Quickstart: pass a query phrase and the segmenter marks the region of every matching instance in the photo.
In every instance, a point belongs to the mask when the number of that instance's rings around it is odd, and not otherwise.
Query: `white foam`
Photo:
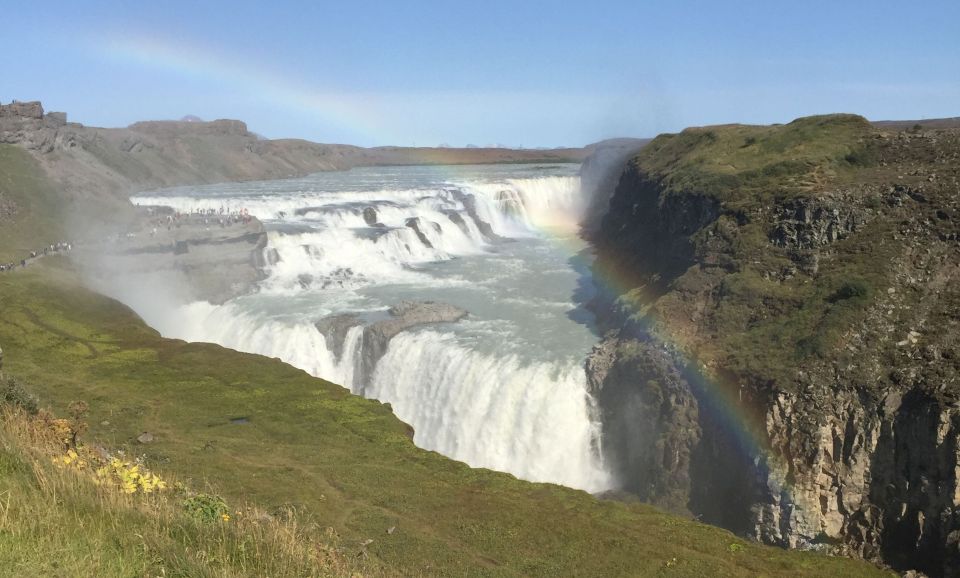
[[[471,464],[506,471],[529,480],[560,483],[594,492],[610,488],[613,482],[599,460],[597,422],[592,412],[581,358],[549,363],[518,357],[519,343],[503,343],[510,331],[491,341],[500,344],[498,351],[479,351],[465,335],[429,330],[403,332],[392,339],[369,380],[357,374],[362,354],[362,327],[349,329],[339,360],[311,319],[279,318],[247,306],[241,300],[218,306],[198,302],[162,312],[140,313],[164,335],[190,340],[214,342],[237,350],[277,357],[304,370],[392,404],[398,416],[413,426],[417,444]],[[536,178],[465,182],[425,189],[330,192],[296,191],[226,196],[142,195],[133,200],[143,205],[166,205],[180,211],[244,209],[260,219],[278,223],[268,232],[268,278],[261,284],[259,300],[277,295],[302,296],[313,290],[320,300],[333,289],[352,292],[362,287],[456,282],[423,272],[426,264],[487,252],[491,246],[465,204],[464,195],[473,195],[476,214],[500,237],[535,237],[540,229],[575,222],[584,211],[577,177],[549,176]],[[536,295],[514,298],[543,309],[534,315],[564,315],[565,302],[536,303]],[[528,265],[521,259],[497,258],[496,268],[524,268]],[[372,206],[382,227],[370,227],[362,211]],[[502,329],[504,321],[474,320],[469,323],[485,323]],[[415,218],[420,234],[410,227]]]

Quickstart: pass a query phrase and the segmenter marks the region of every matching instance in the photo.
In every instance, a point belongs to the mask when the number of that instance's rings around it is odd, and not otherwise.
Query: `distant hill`
[[[347,169],[360,166],[438,164],[468,164],[546,162],[580,162],[587,154],[585,149],[572,148],[543,151],[481,148],[436,148],[386,147],[368,148],[339,144],[323,144],[297,139],[265,139],[249,131],[244,121],[225,119],[203,121],[192,115],[178,121],[145,121],[135,123],[126,128],[95,128],[67,122],[65,113],[46,113],[40,102],[15,102],[0,106],[0,143],[17,145],[29,151],[40,163],[49,177],[74,208],[70,216],[97,220],[108,214],[112,220],[130,210],[127,195],[143,190],[180,185],[233,181],[264,180],[301,176],[315,172]]]
[[[937,129],[960,128],[960,117],[912,120],[897,120],[871,121],[871,124],[879,128],[897,130],[902,130],[914,128],[918,125],[924,129]]]

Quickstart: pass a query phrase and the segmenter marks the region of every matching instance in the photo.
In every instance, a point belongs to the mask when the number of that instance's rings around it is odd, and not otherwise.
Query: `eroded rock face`
[[[593,146],[593,151],[583,162],[580,171],[581,189],[589,201],[582,224],[585,232],[590,235],[596,232],[608,210],[610,200],[627,163],[640,149],[648,143],[649,139],[614,139],[600,142]]]
[[[587,370],[589,390],[602,412],[604,451],[621,488],[641,498],[678,513],[689,513],[687,503],[690,492],[690,457],[701,437],[697,401],[665,350],[644,346],[641,342],[607,339],[595,347],[587,362]]]
[[[366,320],[359,314],[339,314],[319,320],[316,324],[317,329],[324,335],[328,345],[338,358],[342,358],[347,334],[353,327],[364,325],[361,344],[361,355],[356,382],[361,394],[371,378],[377,363],[384,355],[391,339],[403,331],[430,324],[456,322],[468,315],[467,311],[449,304],[430,301],[417,302],[411,301],[402,301],[387,310],[387,318],[373,321]]]
[[[404,225],[413,230],[422,244],[428,248],[433,248],[433,246],[423,231],[423,223],[420,217],[407,218]]]
[[[23,102],[15,101],[7,105],[0,104],[0,118],[12,118],[31,119],[38,120],[42,119],[44,115],[44,111],[41,103],[37,101]]]
[[[632,165],[624,173],[597,241],[599,273],[613,271],[634,291],[603,294],[592,304],[606,336],[587,362],[588,381],[602,417],[604,451],[625,490],[648,501],[773,545],[833,551],[935,576],[960,575],[960,325],[960,250],[957,219],[960,148],[956,135],[932,133],[927,137],[885,137],[881,154],[898,183],[858,183],[752,207],[741,202],[732,208],[706,199],[700,190],[664,194],[664,183]],[[851,311],[830,346],[792,363],[776,380],[744,363],[735,372],[722,364],[731,352],[716,354],[721,331],[737,331],[805,305],[788,301],[764,310],[782,284],[822,283],[822,275],[835,275],[821,301],[830,312]],[[745,307],[742,327],[714,314],[748,267],[758,296]],[[866,272],[879,280],[853,309],[835,289]],[[744,234],[766,241],[744,256]],[[855,266],[845,270],[826,268],[842,256]],[[795,271],[777,275],[775,265],[793,261]]]
[[[935,575],[954,573],[958,560],[957,537],[960,533],[960,487],[958,483],[958,406],[913,389],[905,395],[893,390],[882,397],[853,397],[826,393],[816,406],[828,403],[826,412],[795,396],[779,395],[767,415],[767,432],[775,446],[790,457],[773,465],[767,483],[780,491],[762,492],[753,510],[754,526],[750,533],[757,539],[792,547],[807,547],[817,542],[832,541],[841,544],[839,551],[905,568],[918,568]],[[822,413],[821,419],[810,419],[814,412]]]
[[[212,219],[212,224],[204,223],[204,218],[193,216],[167,222],[161,208],[141,208],[138,214],[142,219],[132,226],[137,232],[96,244],[88,243],[77,248],[72,254],[94,284],[109,293],[111,284],[165,284],[183,294],[178,296],[188,302],[200,300],[221,304],[235,297],[251,292],[264,277],[268,258],[264,255],[268,239],[263,225],[255,219],[237,223],[225,218],[222,226]]]
[[[842,195],[823,198],[807,198],[793,199],[780,203],[776,208],[776,225],[770,236],[771,240],[775,245],[795,249],[818,249],[847,237],[868,222],[868,213],[862,209],[845,201]]]
[[[342,359],[346,338],[350,329],[364,323],[359,315],[347,313],[326,317],[316,322],[315,325],[320,333],[324,335],[328,347],[334,354],[338,360]]]

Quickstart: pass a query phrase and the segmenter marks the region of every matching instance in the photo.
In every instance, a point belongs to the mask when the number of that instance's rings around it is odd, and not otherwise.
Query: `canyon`
[[[0,115],[0,141],[27,151],[58,191],[58,206],[67,208],[65,222],[97,222],[78,252],[94,271],[106,234],[137,233],[108,252],[114,267],[141,273],[171,271],[189,278],[189,297],[220,306],[245,295],[265,280],[265,272],[303,253],[302,242],[272,247],[264,220],[276,219],[274,209],[242,225],[162,227],[169,212],[129,203],[128,194],[158,188],[235,181],[266,180],[369,165],[498,161],[546,163],[586,159],[579,176],[589,201],[583,209],[583,232],[597,256],[584,280],[596,291],[589,301],[599,342],[585,363],[585,383],[595,403],[600,431],[597,446],[610,479],[590,488],[631,504],[638,499],[772,545],[858,557],[900,569],[952,576],[960,564],[957,478],[960,393],[956,388],[958,233],[958,134],[952,127],[877,126],[851,114],[804,118],[785,125],[703,127],[653,139],[616,141],[572,151],[381,150],[258,139],[239,121],[138,123],[126,129],[93,129],[66,122],[66,117],[22,104]],[[507,238],[475,199],[453,190],[439,192],[450,206],[420,221],[396,220],[389,202],[336,208],[374,238],[390,233],[425,255],[446,250],[433,221],[496,246]],[[421,324],[463,323],[470,309],[418,299],[391,303],[389,316],[369,319],[330,314],[304,320],[330,338],[331,368],[343,357],[350,336],[382,345],[396,339],[395,364],[413,354]],[[274,279],[290,289],[337,279],[350,285],[343,271],[308,278],[295,269]],[[0,188],[0,205],[11,222],[30,213],[28,201]],[[491,191],[492,203],[512,217],[519,209],[515,195]],[[357,388],[390,389],[369,363]],[[315,219],[324,212],[307,205],[280,209],[300,219]]]

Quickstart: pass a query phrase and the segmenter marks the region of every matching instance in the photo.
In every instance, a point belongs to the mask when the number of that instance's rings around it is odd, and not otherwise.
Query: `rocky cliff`
[[[953,130],[882,131],[856,116],[812,117],[777,127],[713,126],[658,137],[627,164],[595,240],[598,253],[595,275],[610,281],[593,303],[605,335],[588,362],[589,380],[603,417],[603,448],[624,489],[644,499],[771,544],[831,550],[933,575],[960,575],[960,386],[958,382],[960,306],[960,132]]]
[[[583,221],[584,231],[589,235],[596,231],[608,209],[610,199],[628,160],[650,141],[650,139],[621,138],[601,141],[589,146],[590,153],[583,161],[580,172],[581,188],[586,198],[590,199]]]
[[[264,226],[256,219],[234,215],[219,216],[181,215],[162,207],[145,207],[136,209],[136,217],[124,231],[97,242],[89,242],[76,247],[72,255],[94,287],[106,294],[122,296],[122,288],[114,288],[113,284],[131,284],[143,288],[162,287],[169,297],[181,302],[206,301],[219,304],[252,291],[263,277],[264,264],[263,257],[268,240]]]

